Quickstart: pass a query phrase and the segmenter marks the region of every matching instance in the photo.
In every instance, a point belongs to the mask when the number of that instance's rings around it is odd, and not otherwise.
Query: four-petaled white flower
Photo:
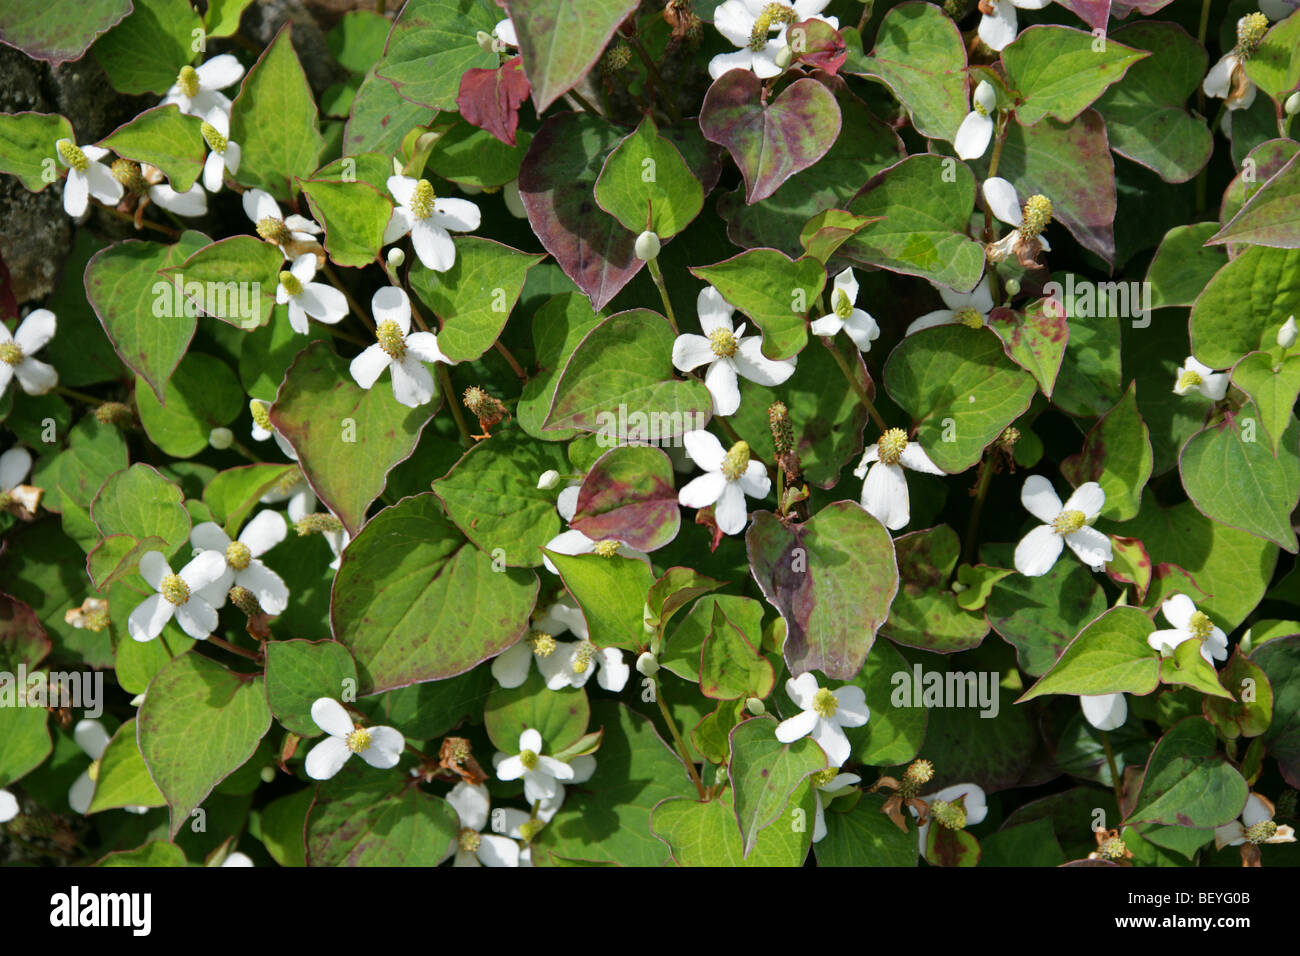
[[[960,324],[972,328],[984,328],[994,303],[986,273],[972,292],[962,293],[940,285],[934,285],[947,308],[928,312],[915,320],[906,328],[905,335],[911,335],[920,330],[946,324]]]
[[[978,28],[978,34],[981,40],[994,51],[1001,51],[1015,39],[1018,33],[1018,23],[1016,9],[1037,10],[1046,7],[1051,0],[982,0],[980,7],[982,15]]]
[[[533,622],[531,634],[493,659],[490,672],[500,685],[506,688],[519,687],[526,681],[532,661],[536,658],[541,672],[540,660],[550,656],[561,646],[554,638],[571,631],[581,642],[588,640],[588,628],[582,612],[578,607],[558,601]]]
[[[778,56],[787,45],[787,29],[791,24],[810,19],[821,20],[838,29],[838,18],[820,16],[821,11],[828,5],[829,0],[794,0],[788,3],[765,0],[725,0],[714,10],[714,25],[727,40],[739,49],[735,53],[715,55],[709,63],[709,74],[715,80],[732,69],[752,70],[762,80],[777,76],[784,70],[778,63]]]
[[[0,824],[8,822],[18,816],[20,808],[17,798],[9,791],[4,789],[0,789]]]
[[[1081,695],[1079,698],[1082,711],[1088,723],[1098,730],[1107,731],[1116,729],[1124,724],[1127,718],[1128,710],[1126,696],[1122,693],[1095,695]]]
[[[828,834],[825,822],[825,804],[859,783],[861,779],[857,774],[839,773],[835,767],[813,774],[813,791],[815,803],[815,816],[812,842],[818,843]]]
[[[448,230],[467,233],[478,228],[482,219],[478,206],[468,200],[436,197],[432,185],[428,180],[395,175],[387,179],[388,189],[397,202],[384,233],[383,244],[387,245],[410,233],[415,252],[425,267],[438,272],[449,271],[455,263],[456,249]]]
[[[312,244],[317,242],[315,237],[321,233],[321,227],[312,221],[300,215],[294,214],[284,217],[275,199],[262,189],[250,189],[242,195],[242,205],[246,214],[256,225],[256,231],[263,240],[277,244],[287,260],[295,260],[296,254],[290,251],[296,243]]]
[[[220,553],[209,551],[200,552],[177,573],[173,573],[164,555],[157,551],[148,551],[140,559],[139,572],[146,582],[158,592],[140,603],[128,618],[128,631],[133,639],[144,642],[156,639],[173,615],[185,632],[198,641],[209,637],[218,624],[217,611],[201,592],[219,579],[226,570],[225,556]]]
[[[574,770],[570,765],[553,757],[542,754],[543,740],[538,730],[527,728],[521,734],[519,740],[519,754],[506,756],[496,767],[498,778],[503,781],[511,781],[523,777],[525,797],[529,804],[557,796],[562,780],[573,780]]]
[[[1181,397],[1194,390],[1212,401],[1220,401],[1225,397],[1230,383],[1229,373],[1217,373],[1190,355],[1179,368],[1173,390],[1175,394]]]
[[[103,755],[110,741],[110,736],[100,721],[90,718],[85,718],[78,722],[73,731],[74,740],[82,750],[92,761],[89,767],[79,775],[69,789],[68,799],[70,807],[78,814],[85,815],[92,802]],[[122,808],[136,814],[148,813],[149,808],[140,806],[126,806]]]
[[[365,727],[354,722],[340,703],[332,698],[323,697],[315,700],[311,707],[311,717],[318,727],[328,735],[307,754],[305,768],[307,775],[314,780],[327,780],[335,776],[353,754],[357,754],[368,764],[379,769],[390,769],[398,763],[405,744],[403,736],[396,729],[386,726]]]
[[[1216,850],[1228,846],[1237,846],[1248,842],[1255,845],[1264,844],[1292,843],[1296,841],[1295,831],[1291,826],[1274,824],[1275,808],[1271,801],[1259,794],[1251,792],[1240,819],[1217,827],[1214,833]]]
[[[202,596],[217,608],[223,606],[231,586],[240,586],[253,593],[262,609],[269,615],[279,615],[288,607],[289,591],[282,579],[257,558],[287,537],[285,518],[278,512],[265,509],[249,522],[234,542],[215,522],[204,522],[193,528],[190,542],[196,548],[221,555],[224,567],[219,577],[202,591]]]
[[[110,167],[99,161],[109,155],[109,150],[94,145],[79,146],[68,139],[59,139],[56,144],[56,152],[59,160],[68,170],[63,196],[63,204],[66,213],[73,218],[78,218],[86,211],[90,196],[108,206],[116,205],[124,195],[124,186],[113,176]]]
[[[505,836],[482,832],[490,820],[490,796],[486,787],[461,781],[444,798],[457,813],[460,827],[453,867],[517,867],[519,862],[519,847],[515,841]]]
[[[1015,569],[1026,576],[1042,576],[1052,569],[1066,544],[1091,570],[1100,571],[1113,557],[1110,538],[1090,526],[1105,505],[1105,494],[1098,483],[1091,481],[1080,485],[1063,505],[1049,480],[1040,475],[1031,475],[1026,479],[1021,496],[1022,504],[1032,515],[1045,523],[1030,531],[1017,545],[1014,557]]]
[[[715,504],[715,519],[718,529],[725,534],[739,534],[744,528],[748,518],[745,497],[765,498],[770,490],[770,478],[762,462],[751,459],[749,445],[743,441],[735,443],[730,450],[724,450],[720,442],[712,433],[702,430],[695,430],[684,433],[683,440],[688,455],[705,473],[691,481],[679,491],[679,502],[682,506],[701,509]]]
[[[228,171],[233,177],[238,171],[242,156],[240,145],[229,138],[229,118],[227,113],[214,108],[207,114],[201,127],[201,133],[210,151],[205,161],[203,173],[203,185],[209,192],[218,193],[224,186],[224,174]],[[277,205],[274,218],[279,219],[279,211]],[[245,202],[244,209],[249,210],[249,204]],[[255,222],[260,221],[250,213]],[[250,190],[250,194],[261,190]]]
[[[734,414],[740,403],[737,375],[761,385],[772,386],[782,384],[794,373],[796,359],[773,360],[762,355],[762,335],[742,337],[747,326],[742,323],[738,330],[733,327],[732,316],[734,309],[713,286],[708,286],[697,296],[697,312],[704,335],[682,334],[674,342],[672,360],[678,370],[686,372],[707,364],[705,384],[712,398],[714,414],[725,416]]]
[[[231,100],[219,91],[238,83],[244,74],[244,69],[236,57],[230,54],[221,54],[208,60],[196,68],[188,65],[181,68],[176,82],[166,93],[160,105],[176,104],[182,113],[203,118],[209,116],[214,109],[229,114],[232,105]]]
[[[632,548],[623,542],[612,538],[596,541],[579,530],[571,528],[550,539],[544,549],[566,555],[577,555],[595,553],[605,557],[616,555],[638,559],[650,566],[650,559],[645,553]],[[557,511],[566,522],[572,520],[575,514],[581,484],[576,483],[561,491],[557,498]],[[543,564],[550,573],[558,574],[558,570],[548,556],[543,553]]]
[[[861,506],[891,530],[902,529],[910,520],[910,500],[904,468],[923,473],[937,475],[946,475],[929,457],[917,442],[909,440],[905,431],[898,428],[890,428],[866,450],[854,472],[855,476],[864,479],[860,500]]]
[[[809,735],[822,748],[832,766],[841,767],[851,754],[851,745],[842,728],[863,726],[868,722],[869,712],[862,688],[850,684],[835,690],[819,687],[816,677],[810,671],[787,681],[785,687],[787,695],[802,711],[779,724],[775,731],[776,739],[785,744]]]
[[[603,689],[613,692],[619,692],[624,688],[630,674],[630,667],[624,662],[622,652],[616,647],[598,648],[589,640],[584,638],[576,642],[554,642],[554,652],[547,655],[537,655],[537,666],[545,679],[548,689],[559,690],[566,687],[583,688],[594,673],[598,683]]]
[[[852,268],[846,268],[835,277],[831,297],[831,313],[811,322],[811,331],[817,336],[835,336],[842,328],[862,353],[869,351],[872,343],[880,334],[879,326],[870,314],[854,306],[859,290]]]
[[[965,826],[972,826],[983,822],[987,815],[987,797],[982,788],[972,782],[953,785],[928,795],[923,795],[917,798],[931,808],[938,803],[954,804],[960,799],[965,812]],[[932,813],[925,823],[918,825],[918,843],[924,852],[930,823],[934,817]],[[917,809],[909,803],[909,809],[913,817],[920,817]]]
[[[1015,227],[1014,231],[987,246],[986,255],[991,262],[1000,262],[1014,252],[1025,266],[1031,265],[1039,250],[1050,251],[1050,244],[1042,233],[1051,220],[1053,207],[1051,201],[1041,194],[1035,194],[1022,204],[1014,185],[1002,177],[992,177],[985,181],[982,191],[991,213],[1002,222]]]
[[[56,330],[56,317],[49,309],[37,309],[27,315],[12,335],[5,323],[0,322],[0,397],[4,394],[12,378],[16,377],[24,392],[30,395],[43,395],[58,384],[58,372],[51,366],[31,356],[52,340]]]
[[[343,293],[329,285],[312,281],[316,271],[317,258],[313,253],[305,253],[294,260],[290,269],[279,273],[279,283],[276,293],[276,301],[280,304],[287,304],[290,324],[295,332],[306,335],[309,331],[308,316],[328,325],[338,324],[348,313],[348,304]]]
[[[997,100],[996,90],[986,81],[980,80],[972,96],[972,109],[963,120],[953,141],[954,147],[958,157],[964,160],[972,160],[983,156],[990,142],[994,128],[994,121],[991,115],[996,108]]]
[[[1161,613],[1172,628],[1157,630],[1148,636],[1147,641],[1152,648],[1162,652],[1166,647],[1171,651],[1185,641],[1194,638],[1202,641],[1200,652],[1205,661],[1212,665],[1215,660],[1226,660],[1228,656],[1226,633],[1205,614],[1197,609],[1190,597],[1180,593],[1171,596],[1161,604]]]
[[[361,388],[369,390],[386,367],[390,371],[394,397],[400,404],[413,408],[428,403],[434,395],[433,375],[424,363],[454,364],[440,352],[435,333],[423,331],[410,334],[411,306],[405,291],[398,287],[390,286],[378,290],[371,299],[378,342],[368,347],[351,361],[350,370],[352,377]]]
[[[185,192],[177,192],[166,180],[165,174],[156,167],[146,163],[140,163],[140,170],[147,194],[152,202],[176,215],[189,217],[205,215],[207,211],[206,193],[201,185],[196,182]]]

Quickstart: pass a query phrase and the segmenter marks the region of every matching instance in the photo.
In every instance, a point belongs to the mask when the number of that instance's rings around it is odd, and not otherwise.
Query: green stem
[[[179,231],[147,219],[142,219],[140,225],[150,228],[173,239],[179,239],[181,233]],[[120,211],[114,207],[104,206],[99,206],[115,218],[128,222],[136,226],[134,217]]]
[[[888,427],[874,405],[862,384],[858,381],[847,361],[831,340],[823,338],[823,343],[829,351],[846,379],[868,412],[870,416],[882,433],[886,431]]]
[[[647,265],[661,298],[668,319],[675,335],[679,335],[680,333],[673,309],[671,304],[662,273],[656,258],[647,260]]]
[[[662,681],[655,680],[654,685],[656,701],[667,725],[682,760],[685,765],[696,788],[701,801],[706,798],[704,786],[693,761],[690,757],[690,753],[668,708],[662,692]]]
[[[81,402],[98,406],[106,403],[106,399],[95,397],[79,391],[60,385],[56,384],[53,389],[54,392],[61,394]]]
[[[207,638],[207,643],[224,649],[228,651],[244,657],[260,664],[261,662],[261,656],[256,653],[234,645],[215,635],[212,635]]]
[[[1117,803],[1118,812],[1123,816],[1123,795],[1121,781],[1108,733],[1104,731],[1098,731],[1104,749],[1107,762]]]
[[[963,547],[962,563],[973,564],[976,551],[976,543],[979,525],[983,507],[992,478],[997,469],[996,460],[992,457],[986,457],[983,462]]]
[[[680,123],[682,119],[681,115],[668,92],[670,88],[663,78],[638,36],[633,35],[630,39],[630,44],[645,66],[652,81],[651,89],[653,94],[656,90],[660,93],[658,97],[673,123]]]
[[[373,322],[341,281],[327,259],[322,269],[335,288],[343,294],[352,311],[356,313],[374,334],[375,328]],[[364,344],[358,338],[358,344]]]
[[[451,410],[463,443],[468,448],[475,444],[471,436],[446,365],[440,361],[434,364],[439,382],[444,394],[445,399]]]
[[[997,131],[997,135],[986,181],[995,177],[997,174],[1009,124],[1008,117],[1006,113],[999,113]],[[993,241],[993,219],[988,203],[984,201],[984,240],[986,244]]]
[[[494,343],[494,347],[499,354],[506,360],[521,382],[527,382],[528,378],[527,374],[519,362],[502,342],[499,340]]]
[[[590,102],[585,99],[576,89],[571,89],[566,92],[581,108],[584,111],[594,116],[599,116],[601,115]]]

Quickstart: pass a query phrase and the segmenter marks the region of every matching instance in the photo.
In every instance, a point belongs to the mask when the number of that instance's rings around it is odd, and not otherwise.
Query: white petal
[[[718,438],[706,430],[700,429],[686,432],[683,437],[683,443],[690,458],[703,470],[720,473],[726,452]]]
[[[716,288],[710,285],[705,287],[697,296],[697,314],[702,330],[706,336],[719,329],[735,332],[732,320],[733,308]]]
[[[110,741],[110,736],[102,724],[96,719],[83,719],[78,722],[74,729],[74,739],[80,748],[93,760],[99,760],[103,755]]]
[[[988,0],[995,11],[990,15],[983,15],[978,26],[978,33],[981,40],[993,50],[1001,51],[1017,37],[1018,27],[1015,6],[1009,0]]]
[[[206,640],[218,626],[218,614],[214,607],[198,593],[191,595],[190,599],[176,608],[175,614],[177,622],[186,633],[197,640]]]
[[[742,48],[748,44],[756,19],[739,0],[726,0],[714,9],[713,22],[716,29],[734,46]]]
[[[429,220],[418,220],[412,225],[411,232],[412,244],[417,255],[426,268],[439,272],[445,272],[451,269],[455,262],[455,245],[450,235],[445,229]]]
[[[238,82],[244,76],[244,69],[236,57],[230,54],[222,54],[208,60],[196,69],[200,85],[205,88],[216,90],[224,89]]]
[[[1100,485],[1094,481],[1089,481],[1079,486],[1071,495],[1063,506],[1063,510],[1075,510],[1083,512],[1089,522],[1095,520],[1104,506],[1105,502],[1105,495]]]
[[[346,737],[354,731],[354,723],[343,706],[336,700],[326,697],[315,699],[310,710],[312,719],[321,730],[330,735],[337,737]]]
[[[501,20],[494,28],[493,32],[497,38],[507,45],[517,47],[518,45],[517,35],[512,22],[507,18]]]
[[[467,200],[457,198],[435,199],[433,220],[435,224],[447,230],[466,232],[478,229],[481,223],[481,214],[477,205]]]
[[[205,215],[207,211],[206,191],[196,183],[186,193],[180,193],[164,183],[149,187],[149,195],[153,202],[179,216],[194,217]]]
[[[481,835],[476,857],[487,867],[517,867],[519,863],[519,847],[514,841],[506,837],[490,834]]]
[[[85,173],[91,195],[105,205],[115,205],[123,198],[123,186],[112,175],[111,171],[105,166],[96,162],[92,162],[87,165]]]
[[[954,310],[936,310],[925,314],[912,322],[905,331],[905,335],[911,335],[921,330],[947,324],[952,324],[955,319]]]
[[[784,383],[794,373],[796,366],[796,359],[772,360],[763,355],[761,349],[762,340],[760,336],[751,336],[740,341],[737,352],[732,359],[739,374],[748,380],[770,387]]]
[[[216,580],[225,572],[227,567],[224,554],[211,551],[205,551],[199,553],[179,571],[178,575],[192,591],[199,590]]]
[[[1022,488],[1021,497],[1022,504],[1034,517],[1049,524],[1063,511],[1063,506],[1050,481],[1041,475],[1031,475],[1026,480]]]
[[[149,551],[142,556],[139,563],[139,572],[149,585],[156,590],[160,587],[163,577],[172,572],[164,555],[157,551]]]
[[[509,756],[502,760],[496,765],[497,777],[503,781],[511,781],[519,778],[524,775],[525,769],[519,756]]]
[[[832,692],[838,704],[833,720],[842,726],[856,727],[864,725],[869,721],[870,712],[865,700],[865,693],[862,688],[855,685],[847,685]]]
[[[403,206],[409,206],[414,195],[415,190],[418,184],[418,180],[414,178],[400,175],[392,175],[386,181],[387,188],[396,201]]]
[[[811,733],[818,721],[818,715],[814,711],[806,710],[780,723],[775,730],[775,735],[778,741],[784,743],[790,743]]]
[[[705,336],[686,333],[678,336],[674,342],[672,357],[674,367],[681,371],[690,371],[700,366],[713,361],[716,357],[709,341]]]
[[[307,755],[304,769],[309,777],[316,780],[327,780],[335,776],[352,754],[344,739],[336,736],[330,736],[315,745]]]
[[[798,677],[787,680],[785,688],[788,697],[802,710],[811,710],[815,696],[820,688],[816,678],[811,672],[805,672]]]
[[[24,481],[32,466],[31,454],[25,449],[18,447],[9,450],[0,455],[0,492],[10,491]]]
[[[404,738],[396,729],[386,726],[369,727],[370,745],[358,755],[368,764],[379,769],[389,769],[398,763],[405,746]]]
[[[432,375],[426,366],[413,356],[408,355],[402,362],[393,362],[390,366],[394,396],[399,403],[412,408],[418,407],[431,401],[434,393],[434,384]]]
[[[718,528],[725,534],[737,534],[744,530],[748,517],[748,512],[744,494],[738,483],[727,481],[715,506],[715,518]]]
[[[705,508],[713,505],[719,501],[727,484],[727,480],[721,472],[708,472],[691,481],[679,491],[679,502],[681,506],[699,509]]]
[[[20,806],[13,794],[6,790],[0,789],[0,823],[5,823],[15,818],[20,813]]]
[[[14,333],[13,340],[28,356],[42,348],[52,339],[56,331],[56,317],[49,309],[37,309],[27,315]]]
[[[42,395],[47,393],[57,385],[58,381],[57,371],[50,365],[29,356],[14,368],[14,373],[24,391],[30,395]]]
[[[740,398],[735,367],[731,362],[724,359],[710,365],[705,375],[705,385],[712,398],[714,415],[731,416],[739,408]]]
[[[751,460],[738,481],[743,492],[750,497],[761,499],[766,497],[770,491],[771,485],[771,480],[766,468],[761,462]]]
[[[70,789],[68,798],[70,806],[77,814],[85,815],[92,801],[95,788],[95,783],[90,777],[88,769],[76,779]]]
[[[350,373],[356,383],[363,389],[370,389],[384,370],[389,364],[390,358],[378,343],[370,346],[353,358],[350,364]]]
[[[90,191],[88,180],[84,174],[76,170],[70,170],[67,175],[64,188],[63,201],[65,212],[74,219],[80,217],[87,209]]]
[[[211,193],[217,193],[222,190],[224,183],[225,159],[220,153],[210,152],[205,160],[202,178],[204,188]]]
[[[1023,223],[1022,207],[1014,186],[1006,179],[999,177],[993,177],[985,181],[983,188],[983,194],[992,214],[1003,222],[1018,227]]]
[[[567,521],[571,521],[575,514],[581,490],[580,484],[572,484],[559,492],[556,503],[557,513]]]
[[[259,557],[267,551],[284,540],[287,535],[287,526],[283,516],[279,512],[267,509],[261,512],[250,521],[239,535],[240,542],[247,546],[254,557]]]
[[[1192,616],[1197,610],[1192,600],[1187,595],[1179,593],[1172,596],[1162,603],[1161,610],[1166,620],[1175,628],[1183,630],[1188,629]]]
[[[839,726],[830,720],[818,718],[815,723],[812,733],[813,740],[821,746],[832,766],[842,766],[851,754],[851,745],[847,737]]]
[[[429,363],[440,362],[447,364],[455,364],[448,360],[439,347],[435,333],[422,331],[413,333],[407,336],[406,343],[408,353],[414,356],[421,361]]]
[[[490,798],[488,790],[483,785],[473,785],[461,780],[455,785],[445,798],[457,813],[461,827],[481,832],[487,825],[489,820]]]
[[[848,319],[844,323],[844,328],[849,337],[860,351],[865,352],[869,351],[873,341],[879,337],[880,333],[879,326],[871,315],[863,310],[855,308]]]
[[[904,471],[900,466],[876,462],[867,473],[860,499],[861,506],[891,530],[897,530],[907,525],[910,519],[909,497]]]
[[[525,641],[520,641],[493,659],[490,670],[493,676],[501,686],[510,689],[519,687],[526,681],[534,654],[530,645]]]
[[[1239,58],[1231,52],[1222,57],[1208,72],[1202,84],[1202,89],[1207,96],[1218,98],[1226,98],[1230,91],[1231,76]]]
[[[1080,704],[1085,717],[1092,726],[1103,731],[1110,731],[1122,726],[1127,717],[1127,703],[1124,693],[1117,693],[1090,696],[1086,695],[1080,696]]]
[[[747,49],[742,49],[732,53],[715,55],[710,61],[708,69],[711,78],[715,80],[731,70],[738,69],[750,69],[753,63],[753,53]]]
[[[409,333],[411,325],[411,308],[409,298],[402,288],[394,286],[386,286],[373,293],[371,304],[374,321],[378,324],[387,321],[394,321],[404,334]]]
[[[922,473],[942,476],[947,474],[934,463],[918,443],[911,440],[900,454],[900,464],[909,469]]]
[[[203,522],[193,528],[190,537],[191,544],[194,548],[202,550],[211,550],[223,553],[231,542],[229,538],[221,528],[215,522]],[[162,574],[169,573],[163,570]],[[155,588],[159,585],[153,584]]]
[[[1251,793],[1242,812],[1241,820],[1245,827],[1251,827],[1263,822],[1273,819],[1273,812],[1258,795]]]
[[[154,594],[147,598],[133,610],[128,619],[128,632],[135,641],[145,642],[156,639],[174,612],[174,606],[159,594]]]
[[[814,320],[810,324],[810,330],[815,336],[834,337],[844,326],[844,321],[832,313]]]
[[[1059,557],[1064,546],[1061,536],[1055,533],[1049,525],[1040,525],[1027,534],[1018,544],[1015,551],[1014,562],[1016,570],[1027,576],[1040,576],[1047,573],[1054,565]]]
[[[528,728],[521,732],[518,743],[521,752],[525,750],[530,750],[539,754],[543,748],[543,739],[538,731],[532,728]]]
[[[409,211],[403,207],[395,207],[392,211],[384,232],[382,240],[382,245],[390,245],[409,233],[415,221]]]
[[[1086,526],[1065,536],[1065,542],[1086,565],[1095,570],[1099,570],[1114,558],[1110,538],[1093,528]]]
[[[972,160],[983,156],[989,145],[994,127],[992,117],[972,111],[965,118],[959,128],[953,141],[955,150],[959,158],[966,160]]]
[[[273,616],[281,614],[287,609],[290,593],[284,582],[275,572],[259,561],[252,561],[246,569],[234,573],[234,582],[251,591],[264,611]],[[224,587],[222,592],[230,590]]]

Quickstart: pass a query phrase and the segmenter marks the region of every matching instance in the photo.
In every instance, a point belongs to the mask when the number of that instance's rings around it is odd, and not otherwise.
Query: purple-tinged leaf
[[[1022,311],[1008,308],[997,308],[990,314],[988,325],[1002,341],[1007,356],[1035,377],[1044,395],[1050,399],[1069,338],[1069,326],[1063,309],[1057,310],[1051,305],[1052,299],[1041,299],[1032,303]]]
[[[628,445],[611,449],[595,462],[580,486],[576,512],[569,525],[595,540],[616,539],[637,550],[648,552],[667,545],[676,537],[680,524],[680,512],[671,461],[664,452],[651,446]]]

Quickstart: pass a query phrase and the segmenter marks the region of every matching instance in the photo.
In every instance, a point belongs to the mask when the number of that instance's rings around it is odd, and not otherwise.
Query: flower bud
[[[661,247],[661,243],[657,234],[651,231],[644,231],[636,239],[634,249],[636,257],[642,260],[652,260],[658,257]]]
[[[775,63],[777,67],[783,71],[787,69],[792,61],[793,57],[793,52],[791,47],[787,44],[780,49],[775,57]]]
[[[656,658],[651,652],[647,651],[642,653],[638,658],[635,665],[638,672],[647,677],[653,677],[658,673],[660,666]]]
[[[1021,285],[1019,281],[1013,277],[1007,279],[1004,284],[1004,288],[1008,296],[1016,296],[1021,290]]]
[[[1300,90],[1291,94],[1284,103],[1284,110],[1287,115],[1293,116],[1300,113]]]
[[[748,697],[745,702],[745,707],[752,716],[760,717],[766,713],[766,706],[762,700],[756,697]]]
[[[478,45],[484,52],[493,52],[495,49],[495,41],[493,35],[483,30],[477,30],[475,39]]]
[[[274,767],[268,765],[263,767],[258,775],[264,783],[272,783],[275,778],[275,771]]]
[[[387,262],[390,268],[396,269],[401,267],[404,263],[406,258],[404,250],[395,246],[389,250],[387,254]]]
[[[538,490],[549,490],[554,488],[559,482],[559,474],[557,470],[552,469],[544,472],[539,478],[537,485]]]
[[[217,450],[224,450],[229,448],[232,444],[234,436],[230,429],[223,427],[215,427],[210,432],[208,442],[211,447]]]
[[[517,180],[513,180],[502,186],[502,196],[508,212],[515,218],[526,219],[527,213],[521,198]]]
[[[1297,342],[1298,332],[1296,318],[1292,314],[1279,330],[1277,334],[1277,343],[1284,349],[1289,349]]]

